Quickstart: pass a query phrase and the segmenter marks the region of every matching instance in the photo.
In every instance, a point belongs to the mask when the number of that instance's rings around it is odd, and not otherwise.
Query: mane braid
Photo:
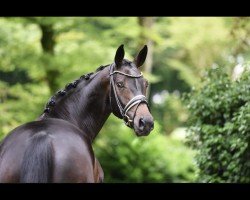
[[[83,75],[78,79],[77,79],[70,83],[66,84],[65,88],[61,90],[60,90],[50,98],[46,105],[44,110],[43,113],[49,113],[51,111],[52,107],[54,107],[58,98],[65,96],[67,92],[74,88],[76,88],[80,81],[85,80],[89,80],[92,74],[93,76],[94,72],[92,72],[85,75]],[[96,69],[96,72],[98,72],[102,70],[108,66],[109,66],[109,64],[104,66],[102,65]]]

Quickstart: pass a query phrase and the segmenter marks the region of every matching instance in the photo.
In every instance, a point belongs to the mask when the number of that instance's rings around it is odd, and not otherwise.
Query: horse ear
[[[147,55],[148,49],[146,44],[139,53],[134,60],[134,62],[138,68],[142,65],[143,65],[143,64],[145,61]]]
[[[125,46],[123,44],[119,46],[116,52],[115,59],[114,59],[116,66],[116,67],[120,67],[122,63],[122,61],[124,57],[125,54],[124,49],[123,47]]]

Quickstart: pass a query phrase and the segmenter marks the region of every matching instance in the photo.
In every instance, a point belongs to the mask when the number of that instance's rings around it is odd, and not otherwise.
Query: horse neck
[[[107,67],[93,75],[89,80],[85,80],[79,83],[79,85],[69,94],[58,103],[49,113],[43,114],[40,119],[53,118],[57,118],[65,120],[73,124],[82,130],[83,134],[87,134],[89,138],[93,141],[101,129],[107,119],[111,113],[109,98],[109,68]]]

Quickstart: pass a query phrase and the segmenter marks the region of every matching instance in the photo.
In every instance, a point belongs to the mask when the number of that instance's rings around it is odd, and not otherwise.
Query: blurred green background
[[[103,168],[105,175],[105,182],[250,182],[249,123],[250,125],[249,87],[250,83],[248,74],[250,51],[250,18],[245,17],[105,17],[2,17],[0,21],[0,140],[4,138],[12,129],[22,124],[36,119],[42,112],[49,97],[68,83],[84,74],[94,71],[97,67],[113,62],[115,52],[120,43],[125,45],[126,58],[133,59],[144,44],[148,45],[149,51],[147,59],[142,70],[150,82],[149,93],[149,101],[155,121],[155,130],[147,137],[139,138],[118,119],[113,116],[110,117],[94,142],[94,150]],[[228,138],[227,142],[222,138]]]

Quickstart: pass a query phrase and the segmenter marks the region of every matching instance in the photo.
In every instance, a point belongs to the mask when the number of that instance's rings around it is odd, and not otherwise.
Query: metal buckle
[[[125,115],[124,115],[123,119],[125,124],[126,125],[131,128],[132,128],[131,123],[134,121],[130,119],[129,116]]]

